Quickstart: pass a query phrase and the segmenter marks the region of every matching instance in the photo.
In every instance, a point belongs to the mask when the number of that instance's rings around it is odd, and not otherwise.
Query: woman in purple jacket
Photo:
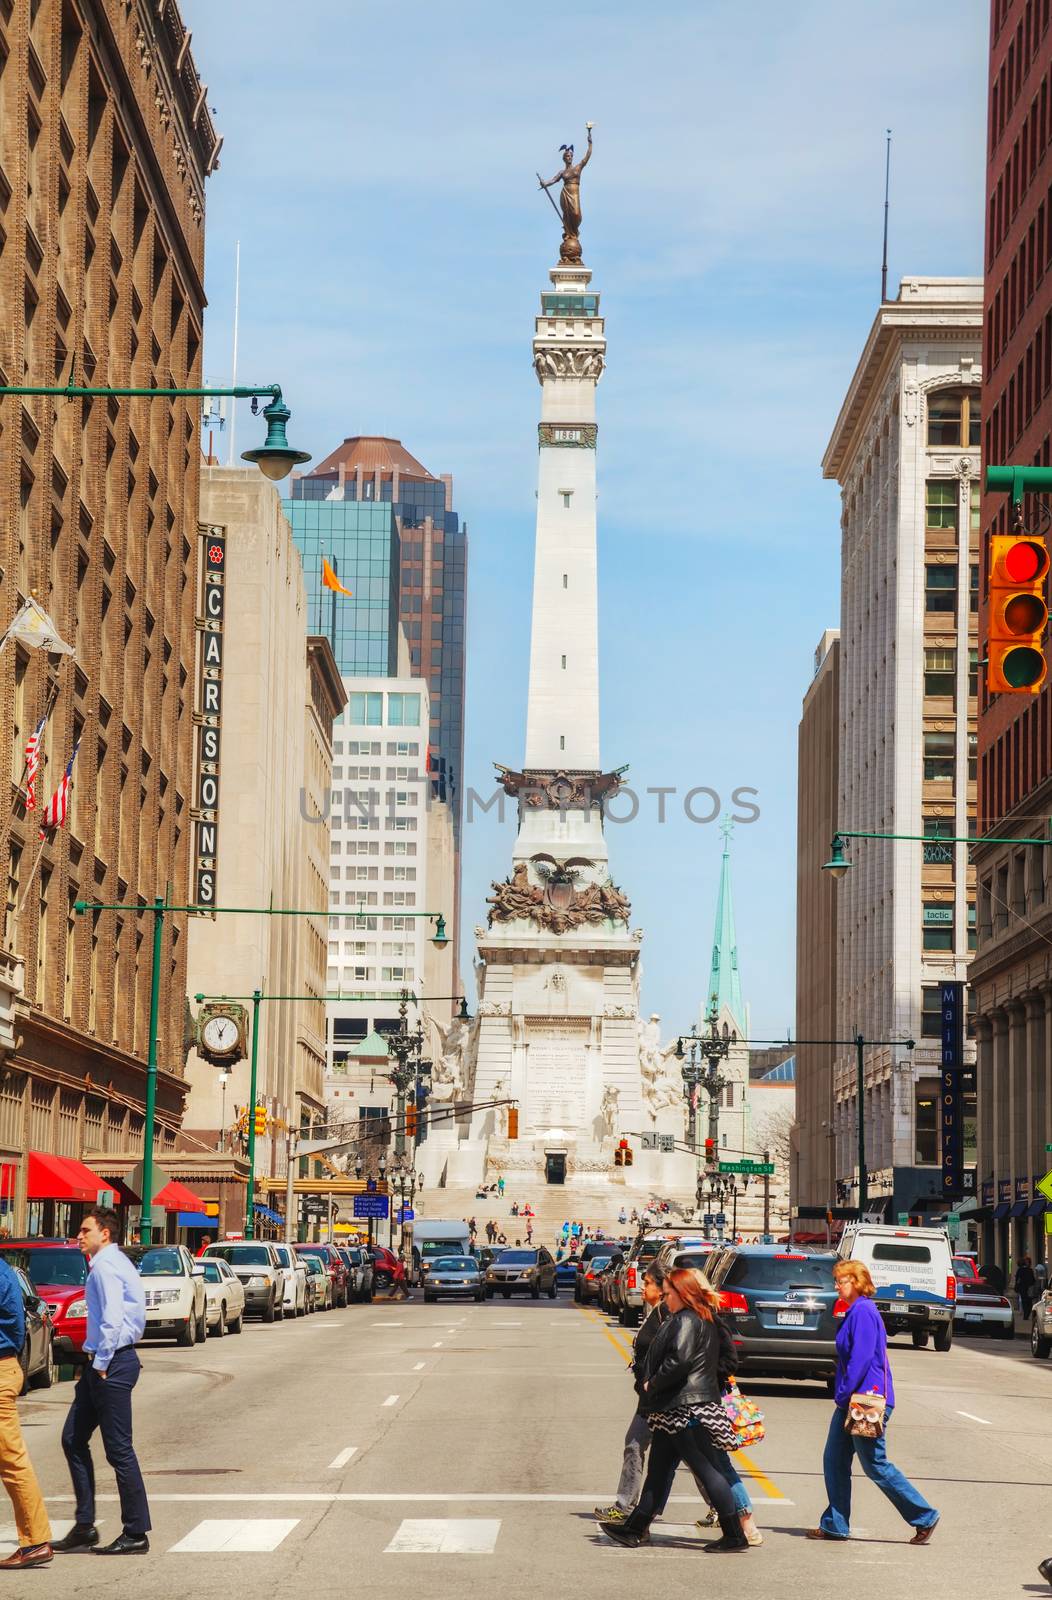
[[[836,1337],[837,1363],[835,1386],[835,1405],[823,1458],[824,1479],[829,1501],[818,1527],[807,1532],[810,1539],[843,1540],[850,1538],[851,1475],[853,1456],[857,1455],[864,1471],[915,1531],[910,1544],[927,1544],[939,1520],[939,1515],[886,1456],[885,1437],[867,1438],[848,1433],[846,1425],[851,1395],[867,1392],[885,1396],[885,1432],[894,1406],[894,1392],[887,1356],[886,1332],[873,1299],[875,1287],[865,1263],[849,1260],[836,1263],[833,1280],[847,1311]]]

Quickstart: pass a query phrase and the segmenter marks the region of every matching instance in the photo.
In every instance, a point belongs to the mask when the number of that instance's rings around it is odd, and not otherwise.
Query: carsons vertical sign
[[[964,1193],[962,1079],[964,1067],[964,984],[954,981],[939,984],[941,1025],[940,1115],[942,1170],[941,1192],[945,1198],[957,1198]]]
[[[197,619],[199,647],[196,691],[197,765],[194,826],[195,832],[194,903],[204,909],[215,907],[217,890],[223,656],[225,605],[225,528],[205,526],[199,530],[202,541],[202,572],[201,613]]]

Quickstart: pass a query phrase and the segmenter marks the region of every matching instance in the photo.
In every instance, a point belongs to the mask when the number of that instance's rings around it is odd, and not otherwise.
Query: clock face
[[[219,1054],[228,1054],[236,1050],[239,1040],[238,1026],[231,1017],[219,1015],[210,1017],[202,1029],[202,1040],[208,1049]]]

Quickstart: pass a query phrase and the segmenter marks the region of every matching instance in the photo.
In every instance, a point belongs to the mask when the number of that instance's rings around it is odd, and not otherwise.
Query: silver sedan
[[[427,1304],[442,1298],[457,1296],[468,1296],[481,1303],[484,1298],[484,1285],[478,1261],[469,1256],[441,1256],[431,1261],[424,1286],[424,1299]]]

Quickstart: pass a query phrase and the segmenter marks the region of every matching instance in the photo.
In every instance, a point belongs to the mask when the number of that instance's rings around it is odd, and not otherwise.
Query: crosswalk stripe
[[[339,1453],[329,1465],[329,1470],[337,1470],[345,1466],[357,1451],[357,1447],[347,1447]]]
[[[297,1525],[300,1519],[242,1519],[205,1519],[170,1549],[169,1553],[239,1552],[244,1553],[273,1552]]]
[[[502,1525],[500,1519],[404,1519],[383,1553],[492,1554]]]

